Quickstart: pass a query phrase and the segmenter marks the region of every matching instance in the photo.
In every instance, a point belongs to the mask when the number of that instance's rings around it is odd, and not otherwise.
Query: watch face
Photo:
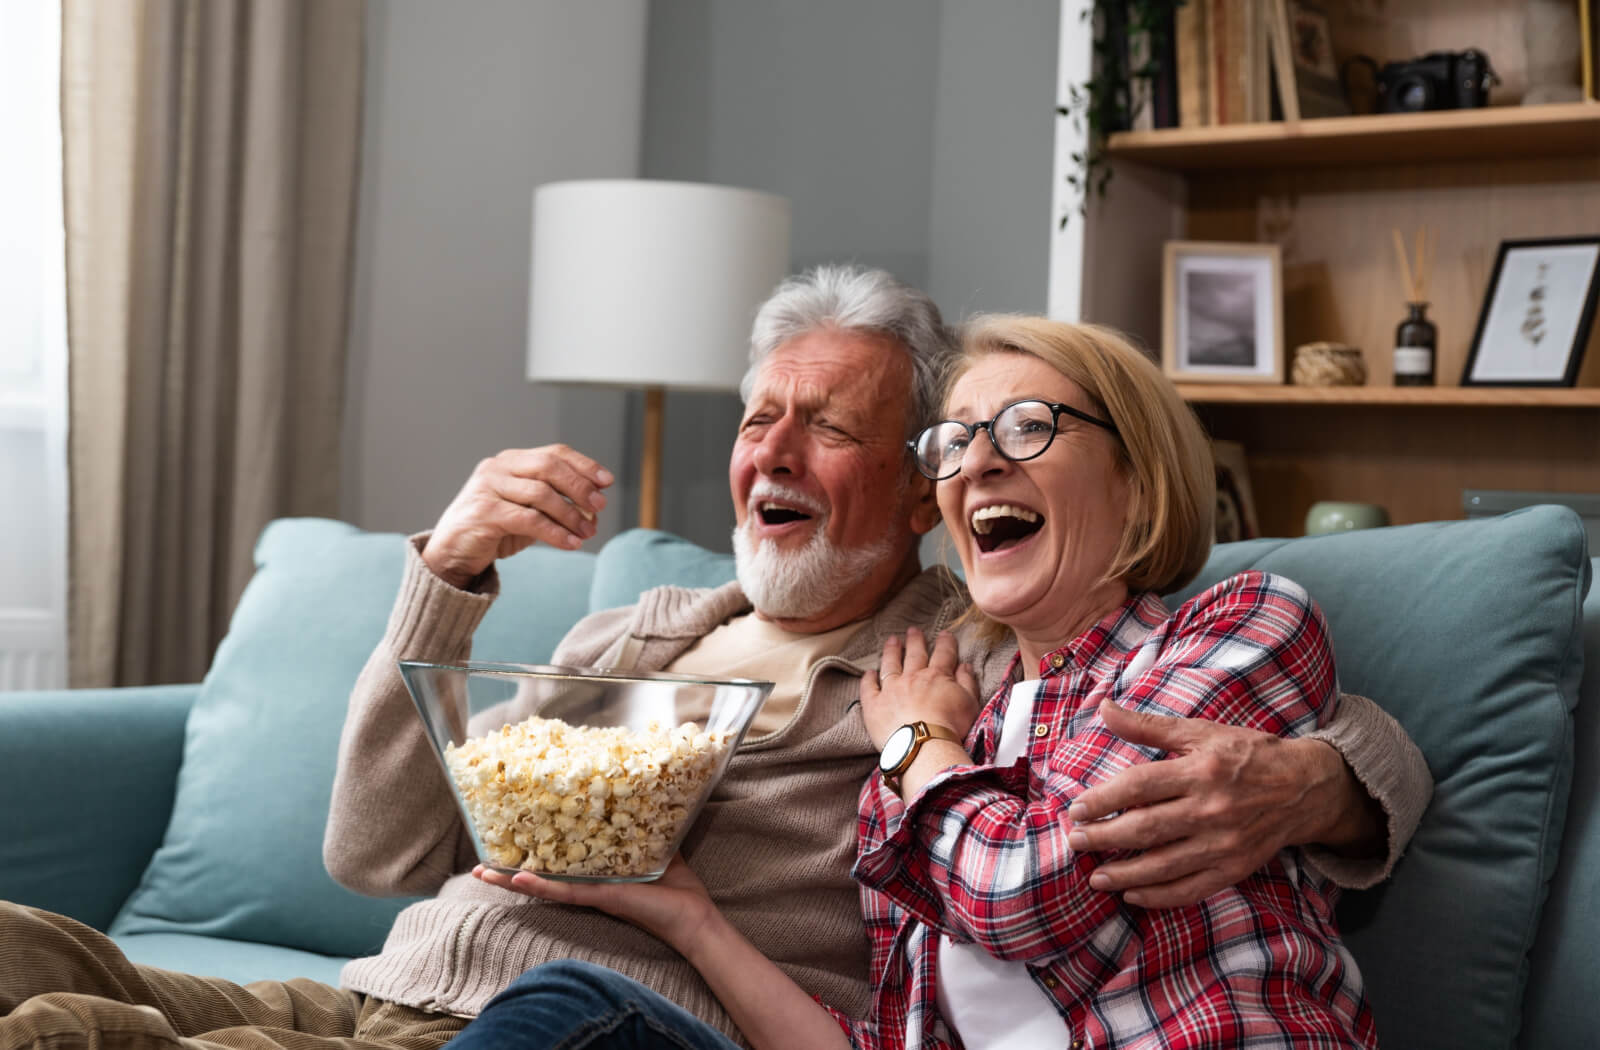
[[[880,757],[880,771],[889,772],[897,768],[909,752],[915,739],[915,731],[911,725],[904,725],[894,731],[888,739]]]

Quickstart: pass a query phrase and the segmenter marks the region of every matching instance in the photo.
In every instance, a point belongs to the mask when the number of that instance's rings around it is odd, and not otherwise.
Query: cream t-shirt
[[[947,935],[939,936],[937,994],[938,1009],[948,1025],[958,1033],[966,1050],[1028,1050],[1035,1047],[1066,1046],[1070,1041],[1069,1030],[1055,1006],[1035,984],[1025,963],[996,959],[975,943],[957,943]],[[1041,682],[1035,678],[1013,684],[992,764],[1003,769],[1024,756],[1035,702]]]
[[[821,634],[798,634],[784,630],[775,623],[748,612],[712,630],[665,668],[668,672],[712,677],[772,680],[776,684],[746,734],[747,739],[778,731],[793,718],[806,685],[811,666],[822,658],[836,654],[866,621],[857,621]]]

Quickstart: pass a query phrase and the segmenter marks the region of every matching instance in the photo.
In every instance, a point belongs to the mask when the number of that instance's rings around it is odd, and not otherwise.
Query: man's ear
[[[935,483],[917,471],[912,479],[912,488],[908,496],[913,500],[910,522],[914,533],[920,536],[932,531],[941,521],[941,515],[935,495]]]

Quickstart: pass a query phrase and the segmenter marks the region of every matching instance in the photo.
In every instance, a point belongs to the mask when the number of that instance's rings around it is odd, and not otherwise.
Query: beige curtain
[[[63,0],[62,100],[70,358],[70,680],[79,687],[199,680],[251,570],[251,546],[274,516],[337,513],[339,443],[361,110],[363,0]]]

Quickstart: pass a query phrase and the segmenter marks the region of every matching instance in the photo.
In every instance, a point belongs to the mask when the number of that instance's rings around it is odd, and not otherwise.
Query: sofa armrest
[[[137,883],[166,830],[182,758],[187,715],[200,687],[189,684],[133,688],[0,693],[0,898],[65,914],[104,931]]]

